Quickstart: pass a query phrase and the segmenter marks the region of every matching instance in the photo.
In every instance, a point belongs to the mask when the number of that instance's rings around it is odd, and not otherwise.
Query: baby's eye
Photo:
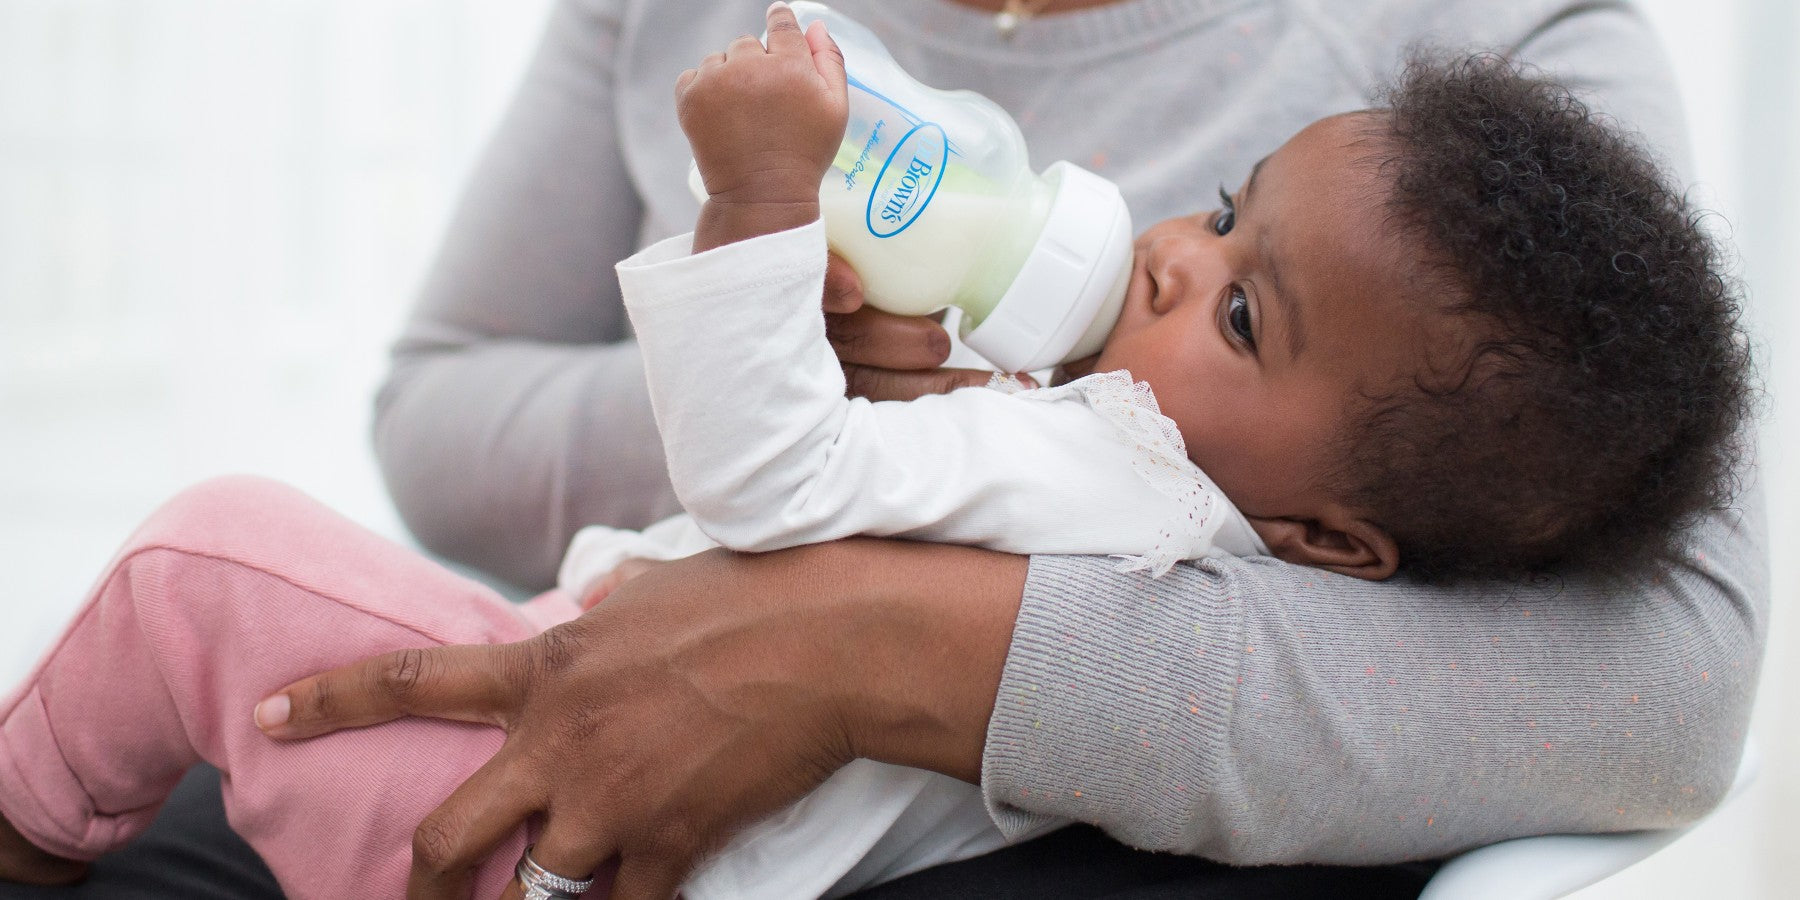
[[[1219,188],[1219,195],[1222,206],[1221,210],[1215,214],[1211,223],[1211,227],[1217,235],[1224,236],[1231,231],[1235,223],[1236,212],[1234,201],[1222,184]]]
[[[1227,312],[1227,321],[1230,328],[1252,351],[1256,345],[1251,313],[1245,292],[1241,286],[1234,284],[1230,287]]]

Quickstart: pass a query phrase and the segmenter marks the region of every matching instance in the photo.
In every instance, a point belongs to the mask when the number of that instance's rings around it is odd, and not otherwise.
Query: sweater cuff
[[[694,255],[692,232],[658,241],[615,265],[627,306],[641,309],[682,303],[719,294],[722,287],[735,290],[811,276],[821,276],[828,259],[823,220],[815,220],[807,225],[733,242]]]
[[[1227,583],[1199,567],[1182,566],[1163,579],[1117,572],[1111,561],[1097,558],[1034,556],[984,747],[982,788],[990,816],[1008,839],[1019,839],[1061,818],[1098,824],[1128,845],[1165,850],[1185,845],[1194,810],[1217,781],[1243,653],[1238,600],[1227,595]]]

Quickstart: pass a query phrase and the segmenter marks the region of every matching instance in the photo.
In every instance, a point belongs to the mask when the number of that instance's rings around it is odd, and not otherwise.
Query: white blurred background
[[[460,183],[530,50],[547,0],[0,0],[0,573],[0,683],[21,675],[120,540],[157,503],[185,485],[214,474],[241,470],[280,477],[384,533],[403,534],[382,492],[366,438],[371,397],[393,337]],[[1585,897],[1789,897],[1800,880],[1800,831],[1785,813],[1800,806],[1800,720],[1794,713],[1796,555],[1790,551],[1800,519],[1800,416],[1791,400],[1800,369],[1783,355],[1800,341],[1800,253],[1800,180],[1793,168],[1800,142],[1800,13],[1789,0],[1645,0],[1677,63],[1698,155],[1700,204],[1720,212],[1740,252],[1773,399],[1763,447],[1775,547],[1775,620],[1753,733],[1765,752],[1764,772],[1752,793],[1658,857],[1579,895]]]

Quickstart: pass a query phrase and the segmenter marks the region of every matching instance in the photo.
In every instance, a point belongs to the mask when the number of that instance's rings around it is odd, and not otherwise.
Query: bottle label
[[[870,133],[854,163],[844,172],[845,190],[855,190],[857,178],[865,171],[870,155],[880,140],[883,129],[886,125],[886,119],[877,119],[871,128]]]
[[[877,238],[893,237],[908,228],[925,210],[932,200],[943,177],[950,150],[947,138],[942,128],[933,122],[920,122],[905,133],[883,163],[871,188],[865,216],[868,231]]]

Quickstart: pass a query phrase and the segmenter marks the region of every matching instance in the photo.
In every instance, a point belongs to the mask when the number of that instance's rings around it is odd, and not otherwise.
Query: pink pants
[[[500,747],[503,733],[491,727],[427,720],[406,720],[295,743],[280,743],[263,736],[251,721],[255,702],[293,680],[386,651],[448,643],[498,643],[525,639],[580,612],[569,599],[553,593],[522,607],[350,522],[294,490],[266,480],[234,476],[187,489],[150,517],[119,553],[61,639],[0,710],[0,811],[29,841],[54,854],[88,860],[119,847],[143,831],[185,770],[201,759],[221,769],[228,820],[266,861],[292,898],[398,897],[404,893],[416,825]],[[527,840],[523,828],[479,870],[476,897],[497,897]]]

